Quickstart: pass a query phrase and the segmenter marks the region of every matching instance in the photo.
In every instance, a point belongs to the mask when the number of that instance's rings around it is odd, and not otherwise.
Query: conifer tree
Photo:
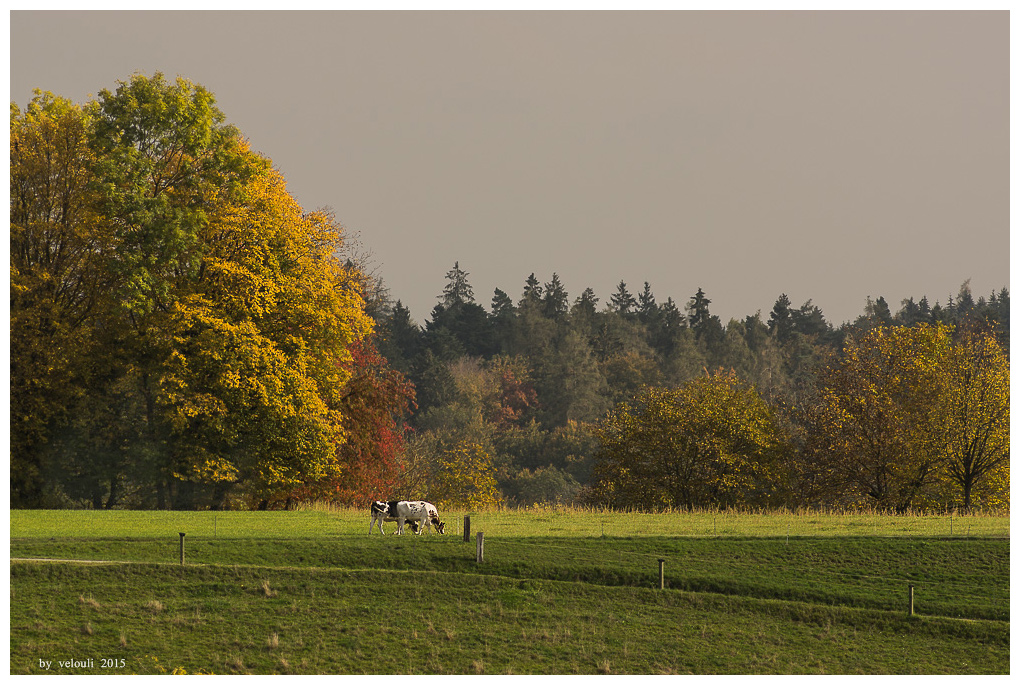
[[[637,301],[629,291],[624,281],[621,280],[616,291],[611,298],[610,303],[612,311],[624,316],[630,315],[637,306]]]
[[[794,330],[794,324],[791,312],[791,303],[787,295],[783,292],[774,305],[768,321],[769,333],[775,336],[782,345],[788,342]]]
[[[541,307],[543,289],[534,273],[531,273],[526,280],[522,298],[518,304],[519,309],[531,308],[540,309]]]
[[[689,326],[695,333],[699,333],[708,322],[710,317],[709,306],[711,302],[705,295],[704,291],[699,287],[696,293],[691,299],[687,306]]]
[[[550,282],[545,285],[545,290],[543,302],[543,311],[547,317],[557,320],[561,320],[565,319],[568,309],[568,295],[557,274],[554,271]]]
[[[491,304],[491,311],[494,318],[500,319],[513,316],[515,308],[509,295],[497,287],[494,292]]]
[[[469,273],[459,268],[459,262],[455,262],[454,267],[446,275],[447,283],[444,287],[442,295],[439,297],[444,308],[451,309],[457,306],[474,302],[473,289],[467,279]]]
[[[575,317],[581,317],[588,321],[592,321],[596,315],[599,299],[595,294],[592,288],[587,287],[575,301],[571,309],[571,315]]]
[[[659,315],[659,309],[657,305],[649,283],[645,280],[643,291],[638,297],[637,305],[638,309],[638,317],[642,324],[649,326],[655,326]]]

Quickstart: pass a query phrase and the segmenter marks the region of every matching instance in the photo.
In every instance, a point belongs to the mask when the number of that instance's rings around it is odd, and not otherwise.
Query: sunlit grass
[[[522,510],[441,511],[449,535],[463,535],[464,516],[470,516],[471,533],[482,531],[488,536],[636,537],[641,536],[698,537],[846,537],[1009,537],[1009,513],[986,512],[968,515],[915,513],[899,515],[861,511],[768,511],[752,512],[728,511],[619,512],[571,507],[536,507]],[[341,508],[318,504],[306,506],[296,511],[242,512],[118,511],[11,511],[11,538],[65,537],[96,538],[120,537],[176,539],[181,531],[194,538],[285,538],[367,534],[370,517],[366,509]],[[395,524],[387,524],[387,532],[395,531]]]
[[[901,537],[1009,537],[1009,514],[977,514],[968,516],[919,514],[894,515],[872,512],[764,511],[758,512],[724,511],[672,511],[661,513],[632,512],[626,513],[574,508],[548,508],[524,511],[494,511],[471,514],[471,530],[484,530],[486,535],[517,536],[553,535],[612,537],[660,536],[681,537],[847,537],[878,536]],[[464,512],[449,512],[454,528],[462,524]]]
[[[446,511],[447,536],[369,536],[367,510],[316,505],[289,512],[169,512],[11,511],[11,559],[91,560],[116,563],[11,562],[11,671],[38,674],[40,661],[89,652],[125,659],[121,673],[485,673],[1008,673],[1009,635],[1009,515],[891,516],[865,512],[718,512],[622,513],[576,508],[540,507],[517,511]],[[470,516],[472,533],[485,532],[485,563],[476,563],[474,541],[462,542],[463,517]],[[916,586],[916,616],[906,617],[907,584]],[[187,564],[178,564],[178,532],[187,532]],[[659,590],[659,560],[665,560],[664,590]]]

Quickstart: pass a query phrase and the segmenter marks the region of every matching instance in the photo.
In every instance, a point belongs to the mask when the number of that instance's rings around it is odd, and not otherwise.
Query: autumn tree
[[[340,406],[343,386],[350,377],[350,347],[371,329],[355,275],[336,257],[343,240],[341,229],[329,213],[303,213],[268,160],[251,153],[235,129],[226,125],[209,92],[182,79],[170,84],[158,75],[150,79],[138,75],[112,93],[101,92],[99,137],[114,183],[105,205],[119,223],[122,240],[142,256],[118,256],[113,268],[125,274],[122,298],[132,333],[128,341],[140,353],[139,379],[150,410],[150,430],[158,430],[167,447],[165,481],[176,506],[190,506],[194,484],[210,484],[222,494],[227,486],[243,482],[263,504],[275,490],[325,476],[336,464],[335,446],[343,440]]]
[[[78,254],[64,280],[78,289],[73,308],[62,307],[54,289],[43,298],[63,330],[71,330],[87,311],[89,336],[98,342],[85,358],[67,354],[71,391],[82,396],[78,413],[47,427],[64,473],[86,470],[77,447],[117,446],[109,463],[109,502],[122,481],[133,480],[143,505],[191,508],[202,502],[218,506],[235,485],[262,502],[278,489],[325,476],[338,468],[336,449],[344,440],[342,390],[351,376],[351,347],[371,330],[356,275],[337,258],[344,234],[330,213],[303,213],[268,160],[251,152],[237,130],[227,125],[210,92],[183,79],[170,82],[159,73],[150,78],[138,74],[85,108],[89,117],[56,115],[73,109],[39,95],[31,111],[51,110],[47,117],[11,115],[15,142],[41,136],[53,122],[61,123],[63,140],[75,135],[75,164],[55,167],[47,175],[11,170],[21,198],[37,197],[50,185],[86,188],[66,195],[58,225],[64,226],[68,255]],[[26,260],[12,268],[12,290],[27,295],[38,269]],[[22,232],[12,220],[12,243],[34,240],[42,221],[26,217]],[[27,321],[42,310],[25,299],[15,301],[12,319]],[[46,337],[25,325],[18,332],[37,346],[47,346]],[[25,345],[13,360],[31,357]]]
[[[446,508],[455,507],[469,509],[495,507],[503,503],[503,498],[497,486],[495,469],[492,462],[492,458],[480,445],[472,443],[460,443],[452,449],[442,452],[433,466],[432,476],[429,485],[429,496],[439,506]]]
[[[926,498],[937,484],[945,458],[945,435],[933,412],[944,390],[944,366],[951,349],[951,329],[942,325],[923,325],[915,328],[876,326],[860,336],[847,340],[841,359],[822,374],[823,388],[813,414],[814,453],[829,464],[837,487],[849,500],[902,512]]]
[[[939,399],[934,418],[945,441],[947,478],[954,486],[953,501],[961,504],[965,512],[975,503],[975,493],[985,490],[982,504],[1008,505],[1009,438],[1009,362],[992,331],[974,326],[967,326],[960,331],[946,360]]]
[[[95,327],[90,324],[108,295],[112,280],[103,268],[102,257],[109,252],[113,239],[98,210],[95,174],[95,157],[89,145],[94,121],[91,111],[48,93],[37,92],[24,111],[11,104],[10,165],[10,342],[11,348],[10,421],[12,503],[40,505],[43,501],[53,426],[69,420],[82,394],[80,389],[91,381],[87,359],[97,374],[102,375],[103,357],[95,353]]]
[[[292,490],[283,491],[276,496],[276,501],[324,501],[359,507],[368,500],[395,491],[400,480],[405,438],[408,429],[405,422],[414,408],[414,388],[405,376],[392,368],[375,347],[373,339],[365,338],[352,347],[352,378],[346,383],[341,404],[346,439],[337,448],[337,467],[329,476],[316,480],[307,480]]]
[[[631,507],[647,510],[765,503],[780,480],[779,455],[784,440],[773,412],[752,388],[743,386],[732,373],[704,376],[675,389],[649,388],[630,401],[619,404],[598,427],[599,448],[595,457],[592,500],[617,507]]]
[[[424,499],[432,502],[441,508],[481,508],[498,506],[504,502],[496,481],[496,469],[490,452],[479,443],[463,440],[450,443],[434,433],[425,433],[409,439],[405,453],[403,471],[394,496],[410,499]]]

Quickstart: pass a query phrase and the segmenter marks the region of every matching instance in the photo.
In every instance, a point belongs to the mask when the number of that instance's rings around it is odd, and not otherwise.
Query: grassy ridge
[[[1009,673],[1009,537],[939,537],[894,534],[904,521],[875,521],[879,536],[802,534],[759,536],[754,529],[762,517],[732,518],[726,524],[743,528],[744,536],[680,535],[675,528],[695,521],[559,512],[472,514],[472,531],[485,531],[485,562],[475,563],[475,545],[457,536],[368,536],[364,512],[322,511],[216,514],[215,529],[204,529],[212,513],[116,512],[11,512],[11,557],[120,560],[123,564],[11,562],[11,672],[40,673],[39,661],[93,657],[96,666],[62,673],[204,671],[244,673]],[[179,567],[176,524],[188,525],[186,567]],[[1008,531],[1008,518],[975,517],[987,530]],[[915,618],[906,617],[906,584],[915,584]],[[666,591],[658,590],[658,559],[666,559]],[[113,670],[99,668],[100,655],[125,660]],[[805,530],[839,524],[803,521]],[[607,535],[590,534],[596,523]]]

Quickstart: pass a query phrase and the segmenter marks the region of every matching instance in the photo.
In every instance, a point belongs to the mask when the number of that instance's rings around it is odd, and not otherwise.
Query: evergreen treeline
[[[710,309],[711,299],[700,288],[685,301],[658,300],[647,281],[636,294],[622,280],[608,301],[602,303],[590,287],[572,297],[555,272],[545,284],[531,273],[516,298],[497,287],[487,308],[477,302],[467,271],[455,263],[428,321],[419,327],[399,300],[379,308],[380,348],[393,367],[407,375],[416,387],[418,406],[410,421],[414,431],[408,445],[408,465],[431,462],[462,445],[473,444],[487,455],[504,501],[515,505],[591,498],[595,457],[601,448],[596,428],[616,405],[632,400],[647,388],[678,388],[703,376],[726,372],[757,393],[780,414],[788,439],[803,444],[809,428],[805,410],[818,401],[822,372],[838,362],[848,341],[877,328],[946,324],[960,330],[976,327],[993,332],[1008,354],[1009,294],[1007,289],[975,299],[967,282],[946,305],[907,298],[895,313],[883,297],[868,301],[862,316],[835,328],[810,300],[796,307],[785,294],[780,295],[766,318],[759,313],[723,323]],[[784,504],[823,503],[824,497],[806,487],[785,494]]]

